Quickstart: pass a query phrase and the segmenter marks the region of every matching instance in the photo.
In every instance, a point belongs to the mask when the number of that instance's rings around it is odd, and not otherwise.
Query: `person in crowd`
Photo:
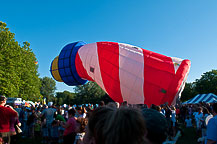
[[[86,118],[86,109],[84,107],[80,106],[79,106],[77,107],[76,108],[76,118],[83,117],[81,118]]]
[[[58,144],[59,140],[59,121],[58,120],[54,120],[52,123],[52,131],[51,135],[52,139],[51,144]]]
[[[193,127],[192,122],[192,118],[189,116],[187,116],[185,120],[185,127],[188,128]]]
[[[54,119],[59,121],[59,123],[64,122],[65,124],[66,121],[64,117],[63,118],[64,113],[62,113],[62,109],[60,109],[62,108],[58,109],[56,118]],[[65,129],[59,124],[59,129],[58,127],[59,133],[59,143],[62,143],[63,141],[63,134]]]
[[[105,106],[105,102],[104,101],[100,101],[99,106]]]
[[[15,105],[14,108],[18,113],[19,117],[20,115],[22,110],[19,105]]]
[[[188,128],[192,127],[193,125],[192,124],[192,120],[190,116],[186,116],[188,117],[185,119],[185,127]]]
[[[0,95],[0,138],[3,144],[10,144],[10,120],[13,118],[18,117],[18,113],[10,106],[5,106],[6,102],[6,97],[2,95]]]
[[[201,135],[201,131],[202,121],[203,115],[203,111],[202,107],[200,107],[196,110],[198,110],[195,114],[195,118],[197,131],[199,138]]]
[[[45,123],[46,121],[46,126],[43,127],[43,133],[45,134],[43,134],[45,138],[45,142],[46,140],[48,144],[51,140],[51,139],[52,123],[54,119],[54,114],[56,111],[56,109],[54,108],[52,108],[52,104],[50,103],[49,102],[48,108],[44,109],[41,114],[41,117],[44,117]]]
[[[188,114],[186,113],[188,113],[188,109],[187,109],[186,105],[183,105],[180,109],[180,114],[181,122],[183,122],[184,123],[186,118]]]
[[[156,110],[152,109],[145,108],[141,110],[146,123],[147,131],[147,138],[150,144],[162,144],[167,139],[168,135],[169,127],[168,128],[168,123],[164,115],[161,114],[161,113]]]
[[[35,122],[37,118],[37,116],[35,112],[35,110],[33,107],[27,121],[28,129],[28,135],[30,138],[34,138],[34,130]]]
[[[156,110],[162,114],[163,114],[162,109],[160,106],[156,106]]]
[[[172,128],[172,136],[175,137],[176,133],[176,108],[173,106],[171,106],[171,114]]]
[[[18,134],[16,129],[18,129],[16,128],[21,126],[21,122],[20,124],[19,119],[18,117],[12,117],[10,120],[10,130],[11,142],[12,144],[16,144],[17,138],[17,134]]]
[[[116,103],[112,102],[109,102],[106,106],[114,108],[118,108],[117,107]]]
[[[178,105],[177,104],[175,108],[176,110],[176,119],[179,119],[180,115],[180,106]]]
[[[34,127],[34,135],[37,140],[40,136],[41,138],[41,120],[40,119],[36,119]]]
[[[22,120],[21,121],[21,127],[23,135],[24,138],[27,134],[27,127],[28,113],[26,107],[23,107],[21,113],[19,117],[22,117],[18,119]]]
[[[148,143],[146,138],[147,132],[146,128],[145,121],[140,111],[132,108],[126,107],[122,107],[118,109],[115,109],[111,107],[100,107],[95,109],[91,115],[89,119],[83,143],[86,144],[144,144]]]
[[[217,103],[216,103],[214,104],[213,105],[213,118],[210,119],[207,126],[207,144],[216,144],[217,142]]]
[[[85,128],[88,122],[86,118],[81,118],[81,117],[77,119],[76,122],[77,122],[76,125],[76,131],[77,133],[75,139],[74,144],[82,144],[83,142],[83,138],[85,134]]]
[[[166,103],[165,106],[165,116],[168,124],[169,130],[169,136],[172,137],[173,136],[172,123],[171,119],[172,111],[170,107],[169,108],[168,103]]]
[[[74,117],[75,115],[75,111],[74,109],[70,109],[68,112],[68,117],[69,117],[66,123],[64,123],[62,122],[61,124],[63,128],[65,128],[63,136],[63,143],[66,144],[73,144],[75,139],[76,133],[76,121]]]
[[[124,107],[128,107],[128,102],[126,101],[124,101],[121,106]]]
[[[115,102],[116,106],[116,108],[119,108],[120,106],[121,105],[117,102]]]

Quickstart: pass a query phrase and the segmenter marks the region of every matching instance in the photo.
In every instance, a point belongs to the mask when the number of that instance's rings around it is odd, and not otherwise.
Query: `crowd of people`
[[[15,105],[14,107],[6,105],[6,97],[2,95],[0,97],[0,144],[16,144],[17,136],[30,138],[33,140],[41,139],[41,143],[52,144],[57,144],[61,143],[66,144],[159,144],[166,143],[166,141],[173,141],[182,130],[183,126],[187,128],[195,127],[197,129],[198,141],[200,143],[214,144],[217,143],[217,103],[211,104],[202,103],[198,104],[194,104],[169,106],[166,104],[159,106],[153,105],[149,108],[145,105],[131,105],[126,102],[120,104],[116,102],[111,102],[105,105],[102,100],[98,105],[89,104],[76,106],[76,105],[64,107],[65,106],[56,106],[51,104],[47,105],[35,105],[35,107],[28,107]]]

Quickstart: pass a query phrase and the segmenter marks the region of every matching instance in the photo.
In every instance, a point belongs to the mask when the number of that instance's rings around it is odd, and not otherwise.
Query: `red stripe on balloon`
[[[171,81],[170,90],[169,89],[167,99],[166,102],[167,100],[170,106],[172,102],[173,102],[174,98],[174,97],[177,93],[179,91],[180,87],[181,86],[184,79],[189,70],[191,63],[189,60],[183,60],[176,73],[174,78],[173,79],[172,83]]]
[[[104,86],[109,96],[115,101],[119,102],[119,103],[123,102],[123,98],[122,98],[120,85],[119,72],[119,47],[118,43],[112,42],[97,42],[98,54],[99,63],[100,67],[101,75]]]
[[[151,104],[159,105],[163,102],[161,101],[167,97],[167,92],[169,88],[171,82],[174,77],[175,71],[174,73],[174,68],[173,63],[171,58],[163,55],[146,50],[143,49],[144,61],[144,98],[145,96],[144,104],[147,104],[150,108]]]
[[[83,65],[80,57],[78,53],[77,52],[75,60],[75,64],[77,72],[81,79],[82,78],[90,81],[94,81],[88,74]]]

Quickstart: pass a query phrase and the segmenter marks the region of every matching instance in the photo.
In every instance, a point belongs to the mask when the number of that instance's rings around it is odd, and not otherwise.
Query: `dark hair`
[[[102,106],[106,105],[105,104],[104,101],[100,101],[99,105]]]
[[[90,134],[90,136],[97,138],[96,140],[96,144],[103,144],[104,142],[104,138],[102,137],[102,133],[105,122],[107,118],[106,117],[107,113],[113,111],[114,111],[114,109],[110,107],[99,107],[95,109],[90,115],[88,122],[88,126]]]
[[[144,144],[146,141],[146,130],[145,121],[140,111],[132,108],[125,107],[118,109],[113,108],[109,107],[99,107],[92,113],[89,119],[88,125],[89,131],[91,137],[94,137],[96,144],[120,144],[124,143],[125,144]]]
[[[6,97],[4,95],[0,95],[0,102],[6,100]]]
[[[203,114],[210,114],[209,110],[205,107],[203,107]]]
[[[75,108],[77,109],[75,110],[81,110],[82,112],[82,108],[83,107],[79,106]]]
[[[212,107],[213,107],[213,110],[216,114],[217,112],[217,103],[214,103]]]
[[[77,118],[76,122],[80,124],[79,133],[81,133],[85,132],[85,128],[88,122],[87,119],[80,117],[78,118]]]
[[[168,135],[168,125],[165,117],[160,113],[157,110],[144,108],[142,111],[145,121],[146,119],[146,124],[148,133],[147,135],[147,139],[153,143],[158,144],[162,144],[166,139]]]
[[[68,112],[69,115],[75,116],[75,112],[76,113],[74,109],[70,109]]]

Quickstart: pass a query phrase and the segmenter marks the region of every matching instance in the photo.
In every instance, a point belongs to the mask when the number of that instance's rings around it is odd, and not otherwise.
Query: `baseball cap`
[[[4,95],[0,95],[0,101],[2,101],[6,100],[6,97]]]

